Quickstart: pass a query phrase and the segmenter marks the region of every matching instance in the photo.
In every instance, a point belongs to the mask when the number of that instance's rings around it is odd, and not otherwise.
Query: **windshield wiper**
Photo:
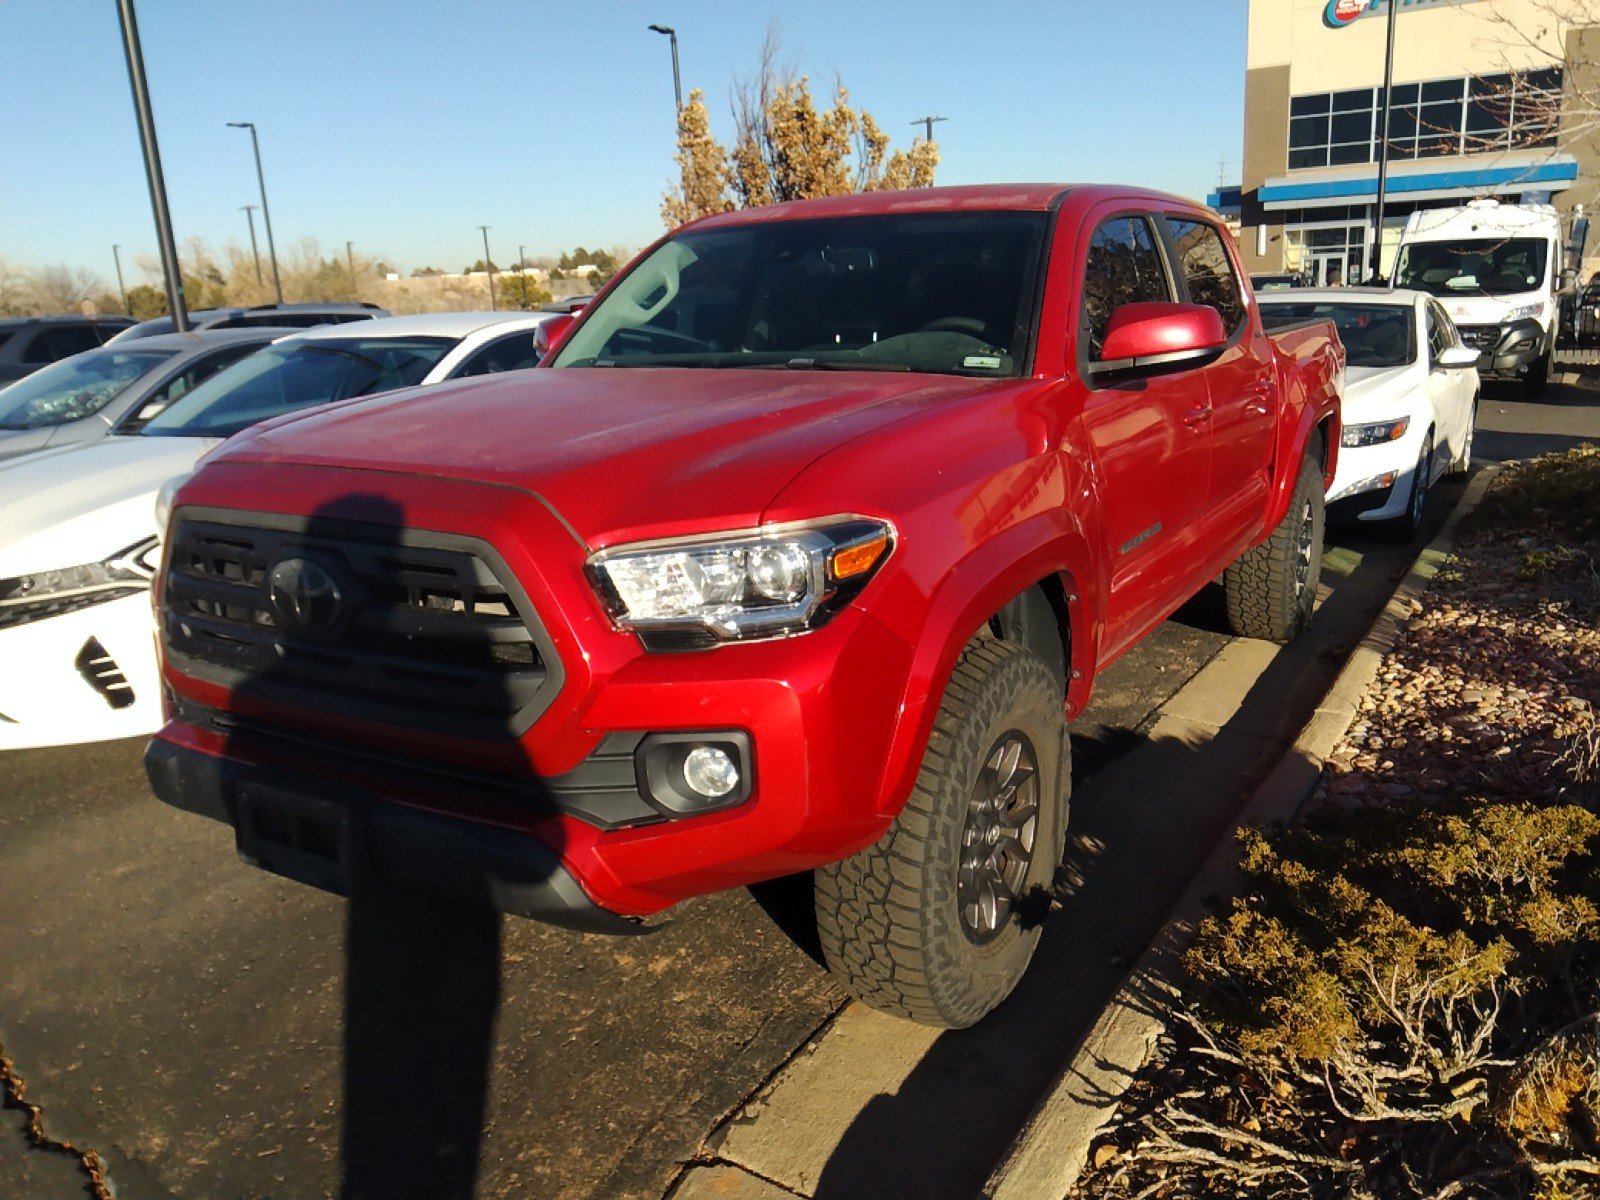
[[[736,362],[717,365],[747,366],[751,369],[777,369],[831,371],[878,371],[910,373],[912,368],[906,364],[857,360],[845,361],[802,357],[795,357],[784,361],[758,364],[743,364]]]

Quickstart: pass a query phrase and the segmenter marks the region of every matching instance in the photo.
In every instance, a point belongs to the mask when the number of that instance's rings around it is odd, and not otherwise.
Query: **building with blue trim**
[[[1459,205],[1482,195],[1525,203],[1553,203],[1564,212],[1594,205],[1600,173],[1594,125],[1600,88],[1600,0],[1250,0],[1242,181],[1239,187],[1219,187],[1208,199],[1214,208],[1239,220],[1246,263],[1255,272],[1301,271],[1316,283],[1367,279],[1378,248],[1381,274],[1387,274],[1407,215],[1418,209]],[[1382,120],[1388,6],[1400,3],[1388,132]],[[1379,155],[1386,139],[1389,155],[1383,230],[1375,229]]]

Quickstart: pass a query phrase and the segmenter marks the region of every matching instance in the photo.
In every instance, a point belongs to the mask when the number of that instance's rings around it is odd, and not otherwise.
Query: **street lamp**
[[[494,286],[494,274],[487,236],[489,226],[483,225],[479,227],[483,237],[484,253],[484,262],[488,281],[490,304],[491,311],[497,311]]]
[[[283,303],[284,299],[270,218],[261,160],[257,130],[254,122],[227,122],[228,127],[248,129],[251,136],[261,200],[261,206],[268,244],[276,297],[279,304]]]
[[[129,307],[127,293],[120,261],[120,244],[113,244],[112,248],[115,266],[124,312],[129,313]]]
[[[518,273],[519,279],[518,308],[526,308],[528,303],[528,286],[526,282],[526,270],[525,245],[518,244]]]
[[[139,128],[169,307],[175,332],[186,332],[189,327],[180,265],[175,245],[143,59],[133,0],[118,0],[119,17],[135,110]]]
[[[352,291],[352,299],[358,300],[358,286],[356,272],[353,257],[353,240],[346,240],[347,258],[351,281]]]
[[[670,38],[673,67],[676,107],[680,114],[683,106],[679,68],[678,44],[675,29],[655,24],[650,24],[647,29],[666,36]]]
[[[263,283],[258,247],[253,220],[253,213],[258,206],[252,205],[241,206],[241,210],[246,212],[253,259],[258,285]]]

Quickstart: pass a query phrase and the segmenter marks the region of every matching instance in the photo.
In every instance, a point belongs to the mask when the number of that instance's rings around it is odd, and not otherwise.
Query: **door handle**
[[[1210,420],[1213,413],[1213,405],[1207,404],[1190,408],[1186,413],[1184,419],[1185,423],[1191,427],[1196,427]]]

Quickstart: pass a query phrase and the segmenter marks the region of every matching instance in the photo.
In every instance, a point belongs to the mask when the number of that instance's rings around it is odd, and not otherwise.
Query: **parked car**
[[[67,358],[0,390],[0,461],[39,449],[97,440],[112,432],[131,432],[131,425],[149,418],[224,367],[292,330],[260,328],[215,330],[152,336],[132,345],[105,346]]]
[[[1408,540],[1420,532],[1429,488],[1444,473],[1464,473],[1470,469],[1479,391],[1478,352],[1465,345],[1438,299],[1419,291],[1346,288],[1334,290],[1306,290],[1260,297],[1261,317],[1269,330],[1282,331],[1307,322],[1333,321],[1345,346],[1347,361],[1339,465],[1327,495],[1330,518],[1385,523]]]
[[[1253,290],[1259,295],[1266,293],[1301,288],[1305,286],[1305,280],[1302,275],[1293,273],[1272,273],[1270,274],[1254,274],[1250,276]]]
[[[301,328],[379,318],[390,315],[387,309],[368,303],[294,303],[222,308],[199,310],[188,314],[191,330],[258,327]],[[173,332],[174,324],[171,316],[160,316],[133,325],[117,334],[116,341],[133,340]]]
[[[1008,185],[842,196],[719,215],[687,226],[654,245],[578,317],[554,317],[555,350],[538,370],[405,399],[361,401],[250,431],[210,457],[173,497],[158,603],[171,718],[146,754],[150,782],[163,801],[231,823],[247,862],[340,892],[361,877],[472,895],[504,910],[592,930],[627,932],[680,899],[815,868],[818,928],[830,967],[853,994],[882,1009],[936,1025],[971,1025],[1009,993],[1030,959],[1063,847],[1070,775],[1066,718],[1083,710],[1098,672],[1219,573],[1239,632],[1286,641],[1309,621],[1320,571],[1324,488],[1337,466],[1343,352],[1330,322],[1267,335],[1225,227],[1195,202],[1130,188]]]
[[[92,317],[68,314],[56,316],[0,318],[0,386],[22,378],[47,365],[101,345],[132,324],[132,318],[107,315]]]
[[[397,389],[533,366],[538,357],[532,334],[553,316],[540,314],[448,313],[382,319],[351,327],[324,327],[293,334],[222,370],[137,427],[86,445],[47,449],[0,465],[0,709],[0,750],[150,734],[159,726],[161,710],[147,587],[159,557],[156,502],[163,485],[190,472],[198,458],[250,424],[304,408]]]

